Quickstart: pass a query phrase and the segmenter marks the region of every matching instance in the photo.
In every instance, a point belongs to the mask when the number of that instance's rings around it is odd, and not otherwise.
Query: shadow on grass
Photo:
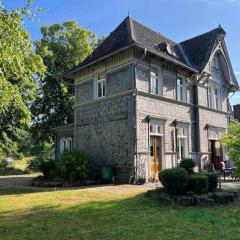
[[[53,200],[24,210],[7,211],[0,213],[0,233],[1,239],[22,239],[26,240],[31,239],[44,239],[53,240],[82,239],[86,240],[91,239],[122,239],[126,240],[131,239],[210,239],[240,239],[239,217],[240,207],[236,205],[230,205],[226,207],[218,208],[191,208],[172,206],[161,202],[152,198],[148,198],[142,194],[137,195],[133,197],[121,199],[109,200],[99,198],[99,193],[89,192],[73,196],[69,195],[63,199],[62,196],[53,196]],[[78,198],[86,197],[90,200],[86,202],[78,202]]]

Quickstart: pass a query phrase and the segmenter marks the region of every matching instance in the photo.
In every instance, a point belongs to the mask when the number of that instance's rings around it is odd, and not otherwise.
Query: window
[[[177,100],[179,101],[183,101],[184,100],[183,97],[183,80],[180,78],[178,78],[177,81],[177,85],[176,92]]]
[[[214,56],[212,60],[211,69],[212,75],[214,79],[218,79],[219,77],[219,73],[218,60],[216,56],[215,57]]]
[[[220,93],[220,89],[212,87],[211,85],[209,88],[208,86],[208,107],[216,109],[221,109],[221,104]]]
[[[155,69],[151,69],[151,73],[149,74],[151,74],[150,79],[150,93],[157,94],[159,93],[158,88],[159,88],[158,83],[158,71]]]
[[[163,135],[163,130],[164,132],[163,125],[161,124],[150,124],[150,133],[154,134],[155,135]]]
[[[208,89],[208,107],[212,108],[213,107],[212,104],[213,106],[212,101],[212,90],[210,86]]]
[[[60,141],[60,152],[62,153],[63,151],[72,149],[72,138],[62,138]]]
[[[218,109],[219,109],[219,90],[217,89],[216,88],[214,93],[216,94],[214,94],[215,102],[215,108]]]
[[[179,162],[184,158],[188,157],[188,129],[185,127],[180,127],[178,128],[177,129],[177,144],[178,160]]]
[[[97,97],[100,98],[105,96],[106,92],[106,85],[105,74],[103,71],[101,74],[100,72],[97,76]]]

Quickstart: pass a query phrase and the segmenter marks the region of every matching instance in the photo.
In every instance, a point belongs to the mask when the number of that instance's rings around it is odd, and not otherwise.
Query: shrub
[[[188,184],[188,190],[193,191],[195,193],[199,194],[208,192],[209,185],[208,182],[208,177],[204,175],[194,174],[189,177]]]
[[[28,162],[28,166],[27,169],[33,172],[36,172],[41,171],[40,168],[41,162],[44,161],[44,160],[38,157],[32,159]]]
[[[188,182],[189,175],[187,171],[185,169],[178,167],[177,168],[167,169],[164,170],[159,173],[159,178],[162,184],[169,194],[180,194],[185,192]]]
[[[92,164],[92,159],[90,155],[85,151],[81,150],[70,150],[72,151],[67,151],[63,153],[61,158],[58,164],[59,173],[61,177],[65,180],[76,181],[80,181],[84,182],[90,176]]]
[[[180,167],[186,169],[189,174],[193,174],[194,172],[193,170],[196,165],[195,161],[190,158],[186,158],[182,159],[179,165]]]
[[[56,166],[57,166],[56,160],[52,159],[50,159],[46,161],[41,161],[40,163],[39,170],[42,172],[45,179],[54,179],[57,175],[57,170]]]
[[[212,192],[216,190],[217,189],[218,181],[218,177],[216,173],[207,173],[206,175],[208,178],[209,188],[208,190]]]

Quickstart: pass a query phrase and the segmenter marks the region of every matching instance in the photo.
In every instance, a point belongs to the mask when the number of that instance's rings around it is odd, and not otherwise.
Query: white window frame
[[[218,87],[216,87],[216,84],[210,84],[208,87],[208,107],[211,108],[218,110],[221,110],[222,109],[221,94],[221,89]],[[217,95],[216,93],[217,91]]]
[[[149,87],[149,91],[151,94],[160,95],[162,96],[162,78],[161,69],[158,65],[154,64],[152,64],[150,70],[150,78]],[[155,89],[153,89],[153,79],[155,80],[155,85],[156,83]],[[155,73],[155,77],[154,75],[153,73]]]
[[[213,79],[219,79],[219,74],[220,76],[219,72],[219,69],[218,60],[217,56],[215,56],[212,58],[211,65],[211,71]]]
[[[97,72],[96,75],[96,98],[102,98],[106,96],[106,73],[103,71],[99,72]],[[99,95],[99,84],[101,88],[101,95]],[[104,78],[100,78],[98,77],[102,74],[104,74]]]
[[[186,78],[184,76],[180,75],[181,76],[177,76],[176,83],[176,99],[177,101],[186,102],[187,98],[186,100],[187,93],[186,95]],[[181,80],[181,84],[180,82]]]
[[[60,153],[64,152],[66,149],[67,151],[72,149],[72,138],[61,138],[60,141]]]
[[[164,136],[164,131],[165,121],[161,119],[151,119],[149,125],[149,131],[150,135],[160,136]]]
[[[178,162],[179,162],[183,159],[181,158],[185,158],[189,157],[189,128],[185,126],[179,126],[175,129],[177,129],[177,144],[178,158]],[[184,153],[184,157],[181,150],[182,145],[182,141],[183,141]],[[178,133],[180,132],[180,129],[182,134]]]

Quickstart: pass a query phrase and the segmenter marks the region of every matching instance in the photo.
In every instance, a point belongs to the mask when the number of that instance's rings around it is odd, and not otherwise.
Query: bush
[[[185,169],[178,167],[177,168],[167,169],[164,170],[159,173],[159,179],[164,187],[167,191],[168,193],[173,194],[180,194],[185,192],[188,182],[189,175],[187,171]]]
[[[40,168],[41,162],[44,161],[44,160],[38,157],[32,159],[28,162],[28,166],[27,169],[32,172],[36,172],[41,171]]]
[[[42,172],[45,179],[54,179],[57,175],[57,170],[56,166],[57,166],[56,160],[50,159],[46,161],[41,161],[40,163],[39,170]]]
[[[70,150],[72,151],[67,151],[63,153],[61,158],[58,164],[59,173],[61,177],[65,180],[75,181],[79,181],[84,182],[90,176],[92,164],[92,159],[90,155],[85,151],[81,150]]]
[[[207,173],[206,175],[208,178],[209,188],[208,190],[212,192],[216,190],[217,189],[218,181],[218,177],[216,173]]]
[[[186,169],[189,174],[193,174],[194,172],[193,170],[196,165],[195,161],[190,158],[184,158],[186,159],[182,159],[179,165],[180,167]]]
[[[204,175],[194,174],[189,177],[188,184],[188,190],[193,191],[195,193],[199,194],[208,192],[209,185],[208,182],[208,177]]]

